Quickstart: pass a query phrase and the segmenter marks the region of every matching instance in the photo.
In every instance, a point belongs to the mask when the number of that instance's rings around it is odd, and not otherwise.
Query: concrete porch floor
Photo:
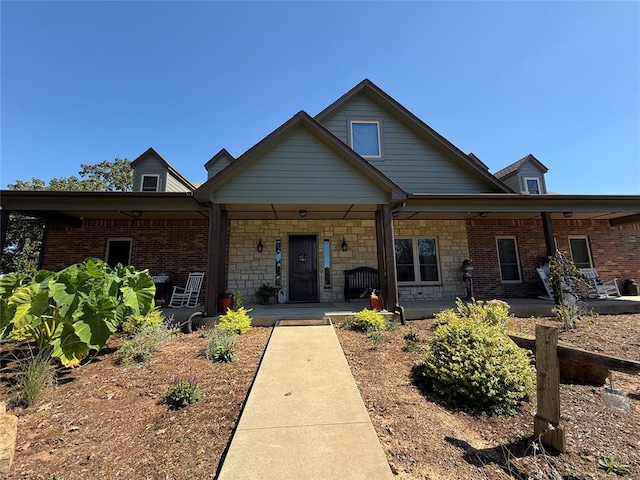
[[[350,303],[344,302],[288,304],[272,304],[268,305],[250,304],[246,305],[247,309],[252,309],[250,315],[253,319],[253,326],[272,326],[279,320],[294,319],[298,320],[330,318],[333,323],[340,323],[348,316],[368,306],[368,302],[364,300],[355,300]],[[587,299],[585,304],[599,314],[615,314],[640,313],[640,296],[625,296],[616,298],[600,299]],[[525,318],[532,316],[548,317],[552,316],[551,309],[554,303],[548,300],[529,298],[503,298],[511,306],[510,313],[516,317]],[[455,300],[435,300],[433,301],[409,301],[401,303],[405,310],[405,319],[414,320],[433,317],[435,313],[448,308],[455,308]],[[204,305],[192,309],[186,308],[163,308],[163,315],[168,316],[173,315],[176,321],[183,323],[194,313],[203,311]],[[211,325],[217,320],[217,316],[200,316],[193,319],[194,326]]]

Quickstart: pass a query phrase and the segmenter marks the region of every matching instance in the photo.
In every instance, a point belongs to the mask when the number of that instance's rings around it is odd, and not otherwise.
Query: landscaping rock
[[[15,452],[18,420],[16,416],[12,415],[6,413],[6,402],[0,402],[0,474],[9,473]]]

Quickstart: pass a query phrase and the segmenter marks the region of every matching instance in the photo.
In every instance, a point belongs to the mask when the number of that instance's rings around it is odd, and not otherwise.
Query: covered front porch
[[[251,310],[250,314],[253,326],[271,326],[280,320],[308,320],[329,319],[334,323],[341,323],[348,316],[364,308],[368,308],[368,303],[364,300],[357,300],[350,303],[343,302],[288,304],[272,304],[268,305],[250,304],[245,307]],[[623,296],[609,299],[585,299],[586,306],[599,314],[619,314],[640,313],[640,296]],[[552,317],[553,302],[547,300],[531,298],[501,298],[511,306],[510,313],[517,318],[539,317]],[[455,300],[424,300],[402,302],[407,320],[412,321],[433,317],[436,313],[446,309],[455,307]],[[163,314],[167,317],[173,316],[177,323],[185,323],[195,312],[204,312],[204,306],[200,308],[163,308]],[[212,325],[217,321],[218,316],[195,315],[193,319],[193,327],[197,328],[207,325]]]

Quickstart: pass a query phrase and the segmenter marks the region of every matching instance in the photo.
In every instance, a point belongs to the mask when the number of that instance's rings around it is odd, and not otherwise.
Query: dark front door
[[[289,302],[318,302],[317,283],[317,245],[315,236],[289,236]]]

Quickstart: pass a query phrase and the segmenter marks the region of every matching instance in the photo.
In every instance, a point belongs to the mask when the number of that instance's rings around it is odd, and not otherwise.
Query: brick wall
[[[540,257],[546,257],[546,250],[541,220],[499,220],[477,219],[467,222],[470,255],[474,268],[474,293],[477,298],[485,299],[497,297],[533,297],[545,294],[542,284],[536,271]],[[618,277],[618,283],[621,290],[627,278],[640,279],[640,224],[633,224],[611,227],[608,221],[586,220],[554,220],[552,225],[558,249],[565,253],[569,252],[568,236],[575,235],[588,236],[594,266],[603,279]],[[515,236],[517,241],[522,279],[522,284],[501,284],[495,236]]]
[[[105,258],[108,238],[131,239],[131,265],[138,269],[149,269],[151,274],[167,273],[171,275],[176,285],[184,285],[189,271],[206,271],[207,255],[208,221],[204,220],[84,220],[81,228],[75,228],[52,224],[48,229],[43,259],[43,269],[58,270],[89,257]]]

